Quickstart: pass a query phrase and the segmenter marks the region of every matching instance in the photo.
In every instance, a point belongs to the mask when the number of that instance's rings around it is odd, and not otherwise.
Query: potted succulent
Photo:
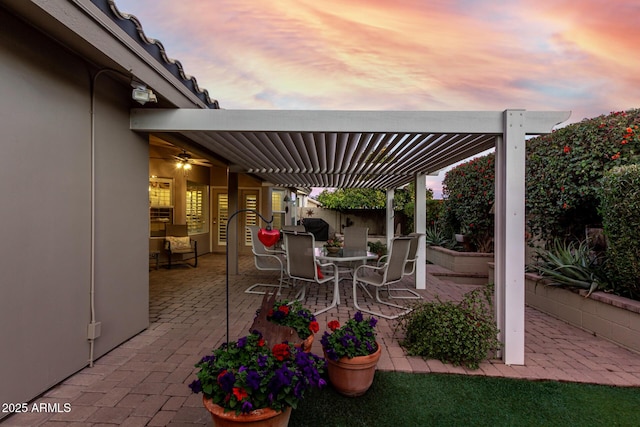
[[[302,342],[301,346],[304,351],[310,351],[312,345],[314,340],[314,334],[319,331],[319,325],[313,313],[302,305],[300,301],[295,301],[291,302],[287,300],[275,301],[272,308],[267,312],[267,320],[277,324],[293,328]]]
[[[321,342],[327,363],[327,368],[330,382],[338,392],[344,395],[353,397],[362,395],[368,390],[372,383],[376,368],[382,350],[376,339],[375,327],[378,319],[371,317],[365,319],[362,313],[358,312],[342,326],[337,320],[333,320],[328,323],[329,331],[324,332]]]
[[[306,391],[314,387],[321,388],[327,384],[323,377],[326,365],[325,360],[311,353],[307,353],[287,342],[273,344],[269,343],[259,333],[252,333],[233,342],[225,343],[208,355],[204,357],[195,366],[200,369],[196,379],[189,386],[194,393],[203,393],[203,401],[206,408],[211,412],[215,425],[234,425],[231,423],[269,419],[268,425],[287,425],[291,411],[304,396]]]

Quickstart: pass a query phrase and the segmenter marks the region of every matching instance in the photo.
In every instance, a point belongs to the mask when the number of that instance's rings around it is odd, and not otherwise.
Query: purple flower
[[[241,411],[243,413],[248,413],[252,411],[253,409],[253,405],[248,400],[244,400],[242,404]]]
[[[355,313],[354,318],[357,322],[362,322],[363,320],[363,314],[359,311]]]
[[[258,372],[252,370],[247,372],[246,382],[248,386],[249,387],[254,390],[258,390],[260,386],[261,378]]]
[[[233,390],[234,385],[236,380],[235,375],[231,372],[227,371],[223,374],[218,377],[218,382],[222,390],[226,392],[227,393],[231,393]]]
[[[373,328],[375,328],[376,325],[378,321],[376,318],[372,317],[371,317],[369,321],[369,325]]]
[[[237,343],[237,347],[240,348],[244,348],[247,342],[247,338],[246,336],[238,339]]]
[[[266,355],[259,355],[257,359],[257,363],[260,368],[265,368],[267,364],[268,360],[268,356]]]
[[[189,383],[189,388],[191,389],[193,393],[198,393],[202,392],[202,385],[199,379],[195,379],[190,385]]]

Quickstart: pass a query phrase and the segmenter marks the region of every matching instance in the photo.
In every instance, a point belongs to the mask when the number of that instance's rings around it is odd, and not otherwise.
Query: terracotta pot
[[[362,396],[370,387],[373,381],[377,363],[380,357],[381,351],[381,347],[378,343],[378,348],[376,352],[370,355],[351,358],[344,357],[336,361],[331,360],[325,356],[328,366],[328,373],[329,379],[333,387],[341,394],[350,397]]]
[[[287,427],[291,413],[291,406],[283,411],[276,411],[269,408],[257,409],[247,414],[241,414],[237,415],[234,411],[224,412],[224,408],[212,402],[209,398],[203,397],[203,402],[205,407],[210,413],[212,417],[214,426],[219,427],[237,427],[240,425],[248,427]]]

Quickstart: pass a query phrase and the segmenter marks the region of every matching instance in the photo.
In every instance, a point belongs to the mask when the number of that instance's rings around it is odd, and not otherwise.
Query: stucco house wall
[[[0,265],[0,402],[21,402],[28,401],[88,364],[90,352],[87,331],[90,315],[92,216],[90,93],[92,65],[0,8],[0,122],[2,152],[0,156],[0,231],[2,238]],[[148,326],[148,223],[148,144],[144,137],[129,131],[130,92],[104,73],[96,81],[95,128],[95,270],[96,320],[102,324],[101,335],[95,342],[95,356],[99,357]]]

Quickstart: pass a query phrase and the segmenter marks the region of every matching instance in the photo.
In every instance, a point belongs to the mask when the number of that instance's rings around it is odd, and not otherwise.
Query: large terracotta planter
[[[203,402],[205,407],[210,413],[212,417],[214,426],[219,427],[236,427],[240,426],[247,427],[287,427],[288,425],[292,409],[289,407],[284,411],[276,411],[270,408],[258,409],[246,414],[241,414],[237,415],[234,411],[224,412],[224,408],[214,403],[209,399],[203,396]]]
[[[380,357],[381,351],[381,347],[378,343],[378,348],[376,352],[370,355],[351,358],[344,357],[336,361],[331,360],[325,356],[328,366],[327,365],[329,379],[333,387],[341,394],[350,397],[362,396],[370,387],[373,381],[377,363]]]

